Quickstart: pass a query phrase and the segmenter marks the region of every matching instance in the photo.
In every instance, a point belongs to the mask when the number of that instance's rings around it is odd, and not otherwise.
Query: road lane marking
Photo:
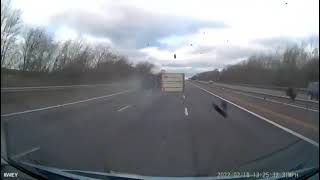
[[[128,105],[126,106],[125,106],[119,109],[118,112],[120,112],[132,106],[133,105]]]
[[[11,113],[5,114],[1,114],[1,117],[7,117],[11,116],[24,114],[29,113],[41,111],[46,110],[57,108],[58,108],[71,105],[87,102],[99,99],[101,99],[105,98],[122,94],[128,93],[133,91],[135,90],[125,90],[120,92],[107,95],[96,97],[84,100],[72,102],[63,104],[57,105],[41,108],[29,110],[18,112]]]
[[[255,105],[251,103],[246,101],[242,101],[241,98],[237,97],[233,97],[233,98],[241,102],[243,106],[250,107],[257,110],[261,112],[263,112],[274,115],[275,117],[279,117],[288,122],[290,122],[296,124],[300,126],[304,126],[304,127],[312,129],[313,131],[317,131],[318,133],[319,129],[318,128],[310,124],[304,122],[300,120],[294,118],[290,116],[270,110],[269,109],[258,106]],[[232,94],[231,96],[233,96]]]
[[[212,95],[229,103],[240,109],[245,111],[249,113],[250,114],[254,115],[254,116],[263,120],[285,131],[307,142],[319,148],[319,144],[315,141],[304,136],[292,130],[285,127],[270,120],[264,117],[249,110],[234,103],[219,96],[201,87],[190,82],[190,84],[195,85],[193,86],[197,87],[202,90]]]
[[[243,95],[254,98],[263,100],[271,102],[280,104],[293,107],[301,109],[308,110],[315,112],[318,112],[319,114],[319,110],[314,109],[312,108],[308,108],[301,106],[296,105],[283,102],[270,99],[264,98],[257,96],[251,95],[244,93],[238,92],[231,90],[227,90],[234,93]]]
[[[41,147],[37,147],[33,148],[29,150],[15,155],[10,158],[14,159],[17,159],[22,157],[26,155],[39,150],[40,148]]]
[[[186,117],[187,115],[188,117],[188,110],[186,106],[184,110],[186,110],[184,112]]]
[[[319,110],[311,108],[307,108],[305,107],[292,104],[281,102],[280,101],[265,99],[268,101],[275,103],[279,103],[280,104],[289,106],[302,109],[307,110],[313,111],[314,112],[318,112],[319,114]]]

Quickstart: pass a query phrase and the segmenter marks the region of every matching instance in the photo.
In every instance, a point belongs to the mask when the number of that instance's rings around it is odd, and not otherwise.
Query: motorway
[[[220,87],[187,80],[184,93],[166,93],[155,90],[146,90],[130,85],[113,85],[100,87],[82,88],[77,87],[50,91],[46,89],[39,91],[17,91],[1,93],[1,121],[7,122],[8,140],[8,150],[12,158],[60,168],[105,172],[110,171],[145,175],[160,176],[217,176],[218,172],[237,171],[245,172],[262,171],[275,172],[289,171],[296,168],[319,166],[319,113],[318,109],[311,110],[274,102],[224,89]],[[227,102],[227,117],[224,117],[213,108],[213,103],[219,105],[222,99]]]

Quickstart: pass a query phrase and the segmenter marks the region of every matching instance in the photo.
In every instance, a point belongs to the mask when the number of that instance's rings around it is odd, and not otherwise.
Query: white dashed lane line
[[[120,112],[132,106],[133,105],[127,105],[123,107],[118,110],[118,112]]]
[[[190,115],[188,114],[188,110],[186,106],[184,110],[185,116],[186,116]]]

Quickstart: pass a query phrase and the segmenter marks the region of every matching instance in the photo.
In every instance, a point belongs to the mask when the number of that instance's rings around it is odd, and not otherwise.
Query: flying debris
[[[225,118],[229,117],[228,116],[227,111],[227,103],[223,101],[220,106],[218,105],[214,102],[213,101],[212,105],[214,109],[215,110],[221,115]]]

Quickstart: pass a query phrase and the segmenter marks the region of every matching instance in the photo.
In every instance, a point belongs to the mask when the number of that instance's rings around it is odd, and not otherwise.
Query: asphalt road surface
[[[135,174],[158,176],[217,176],[219,172],[226,172],[230,171],[247,172],[261,171],[268,172],[283,172],[305,167],[319,166],[319,112],[264,100],[216,87],[194,82],[186,82],[185,93],[166,93],[155,90],[144,90],[129,86],[119,86],[97,87],[89,89],[20,92],[2,93],[1,108],[1,121],[7,122],[8,148],[11,157],[20,160],[61,168],[104,172],[111,171]],[[222,99],[227,102],[226,117],[224,117],[214,109],[213,104],[220,105]]]

